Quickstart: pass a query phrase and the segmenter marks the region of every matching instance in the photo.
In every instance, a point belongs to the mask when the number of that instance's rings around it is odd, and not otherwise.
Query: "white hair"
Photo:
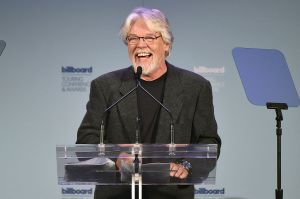
[[[150,9],[142,7],[140,7],[135,9],[130,13],[121,27],[120,34],[123,41],[127,46],[127,41],[126,39],[133,23],[139,19],[144,19],[148,27],[152,30],[160,33],[164,42],[170,45],[169,52],[165,52],[167,57],[170,53],[174,39],[168,20],[165,16],[160,10],[154,9]]]

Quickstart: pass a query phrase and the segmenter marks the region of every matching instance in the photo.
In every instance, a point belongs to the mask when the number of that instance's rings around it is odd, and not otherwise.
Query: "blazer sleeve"
[[[95,79],[91,83],[90,93],[89,98],[89,100],[86,106],[86,113],[78,130],[77,135],[77,139],[76,144],[95,144],[99,143],[100,131],[101,120],[103,112],[105,109],[106,105],[106,101],[104,96],[103,91],[100,86]]]
[[[217,129],[217,125],[214,114],[213,98],[212,93],[212,89],[211,85],[209,81],[204,81],[204,83],[201,89],[200,89],[195,110],[193,123],[192,128],[192,137],[191,143],[215,144],[219,145],[218,146],[218,157],[220,153],[221,144],[221,140],[218,134]]]

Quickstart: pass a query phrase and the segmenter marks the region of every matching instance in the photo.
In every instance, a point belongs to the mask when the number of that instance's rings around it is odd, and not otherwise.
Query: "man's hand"
[[[174,163],[171,163],[170,166],[170,176],[172,177],[176,177],[182,179],[183,179],[187,178],[188,174],[188,172],[184,167],[183,165]]]
[[[117,167],[120,171],[121,169],[121,161],[124,163],[128,164],[126,165],[131,165],[133,163],[134,157],[132,154],[124,153],[120,153],[120,154],[117,159],[116,164]]]

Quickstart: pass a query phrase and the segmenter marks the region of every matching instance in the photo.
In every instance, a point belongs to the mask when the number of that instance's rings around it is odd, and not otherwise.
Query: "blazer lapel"
[[[167,63],[168,67],[168,75],[166,81],[163,102],[164,105],[168,108],[172,115],[174,124],[175,124],[178,118],[182,108],[183,102],[183,88],[180,81],[180,73],[178,73],[175,67]],[[117,105],[121,121],[125,129],[128,134],[129,143],[134,143],[135,141],[136,117],[138,116],[137,103],[137,98],[136,91],[134,91],[129,95],[121,102]],[[156,138],[156,143],[170,143],[170,126],[171,122],[170,115],[161,107],[159,122]],[[130,67],[126,73],[125,71],[120,88],[120,92],[121,96],[123,96],[136,86],[134,78],[134,73]],[[177,134],[181,132],[177,132],[175,127],[175,139]],[[176,144],[176,138],[175,141]]]
[[[175,67],[167,63],[168,67],[168,73],[166,81],[165,89],[164,93],[163,104],[168,108],[172,115],[174,124],[176,123],[177,119],[182,108],[183,102],[183,90],[182,86],[180,82],[180,74],[177,72]],[[169,115],[162,107],[161,109],[156,139],[156,143],[170,143],[170,128],[171,120]],[[176,128],[175,130],[175,138],[176,138]],[[176,143],[176,139],[175,139],[175,143]]]

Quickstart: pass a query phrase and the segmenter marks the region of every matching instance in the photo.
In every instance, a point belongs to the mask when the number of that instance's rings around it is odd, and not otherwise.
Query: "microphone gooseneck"
[[[170,144],[173,145],[175,144],[175,137],[174,128],[173,117],[171,111],[163,104],[157,99],[146,89],[142,86],[139,80],[140,80],[140,76],[142,73],[142,68],[143,67],[139,66],[137,68],[137,74],[136,72],[137,78],[137,87],[139,87],[147,94],[156,102],[169,114],[171,120],[170,127]]]
[[[100,137],[99,140],[101,145],[105,144],[104,143],[104,135],[105,133],[104,120],[106,113],[124,99],[128,96],[134,91],[138,88],[140,88],[148,95],[157,103],[169,114],[171,122],[170,125],[170,144],[173,145],[175,144],[175,140],[174,125],[173,117],[171,111],[163,104],[157,99],[146,89],[141,85],[140,80],[142,72],[142,67],[140,66],[138,66],[135,74],[136,82],[136,86],[123,96],[107,108],[106,108],[102,114],[101,121],[100,133]],[[140,126],[139,122],[140,122],[139,114],[138,114],[137,118],[136,139],[136,143],[139,143],[140,135]]]
[[[140,83],[139,82],[140,77],[142,73],[142,67],[140,66],[138,66],[137,71],[135,74],[136,80],[137,78],[137,83],[135,87],[133,88],[127,93],[116,101],[103,111],[101,118],[100,132],[100,136],[99,139],[100,145],[102,145],[104,144],[105,128],[104,119],[106,115],[107,112],[109,111],[128,96],[139,87]]]
[[[140,126],[140,113],[139,108],[137,105],[138,116],[137,114],[136,121],[136,128],[135,135],[136,133],[135,138],[135,143],[138,144],[141,136],[139,135],[141,134],[140,131],[141,127]],[[138,66],[136,72],[136,86],[137,88],[141,86],[140,80],[141,78],[142,71],[142,67],[140,66]]]

